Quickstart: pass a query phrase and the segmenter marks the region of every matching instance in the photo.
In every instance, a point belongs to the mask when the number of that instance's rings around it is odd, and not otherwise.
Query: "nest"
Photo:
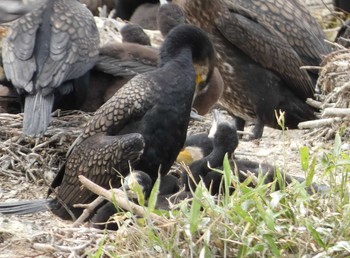
[[[0,175],[4,175],[11,177],[25,176],[35,181],[39,178],[43,178],[48,181],[52,181],[52,178],[65,160],[67,151],[69,147],[82,131],[82,126],[91,118],[89,114],[79,111],[56,111],[53,115],[52,123],[44,136],[37,138],[24,137],[22,134],[22,128],[23,114],[16,114],[0,113]]]
[[[338,49],[326,56],[321,65],[320,73],[317,84],[317,91],[321,93],[317,95],[317,100],[308,99],[307,102],[312,106],[320,110],[317,120],[303,122],[299,124],[299,128],[304,129],[310,129],[310,132],[306,135],[312,140],[318,139],[322,137],[326,140],[333,139],[336,132],[340,131],[342,136],[347,139],[350,138],[350,66],[350,49],[347,49],[337,44],[334,45]]]

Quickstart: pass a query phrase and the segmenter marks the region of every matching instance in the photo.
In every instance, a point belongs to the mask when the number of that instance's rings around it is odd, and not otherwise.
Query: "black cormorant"
[[[142,28],[150,30],[157,30],[157,13],[159,6],[159,4],[157,0],[156,3],[145,3],[138,6],[133,13],[130,18],[130,22],[137,24],[139,24]]]
[[[160,1],[158,0],[117,0],[116,7],[116,13],[117,17],[119,17],[124,20],[129,20],[132,15],[138,6],[145,3],[157,3]]]
[[[264,125],[280,129],[275,117],[275,110],[285,111],[285,126],[289,128],[297,128],[297,123],[314,118],[314,109],[305,103],[306,98],[313,98],[315,82],[318,76],[316,72],[299,69],[304,65],[319,66],[323,54],[330,53],[330,48],[324,41],[324,36],[320,27],[304,6],[296,0],[255,1],[251,0],[174,0],[184,11],[189,22],[198,26],[209,33],[216,48],[218,61],[217,65],[224,81],[225,88],[220,102],[232,115],[248,121],[255,120],[256,125],[253,132],[253,138],[261,138]]]
[[[223,174],[212,170],[215,169],[222,169],[222,165],[225,153],[227,153],[229,158],[230,164],[233,171],[237,170],[238,180],[242,182],[247,179],[247,173],[249,172],[258,177],[260,173],[265,177],[264,183],[270,183],[276,181],[277,169],[273,166],[267,163],[260,163],[244,159],[233,158],[232,155],[238,145],[238,138],[235,123],[232,121],[226,120],[223,115],[215,111],[214,116],[213,125],[209,133],[208,137],[212,139],[213,144],[213,148],[210,154],[200,159],[194,161],[188,166],[191,172],[193,177],[188,177],[188,173],[183,173],[181,176],[181,184],[185,185],[187,192],[190,188],[194,190],[201,179],[210,190],[213,195],[222,192],[221,183]],[[296,180],[301,183],[305,181],[303,178],[289,175],[289,174],[281,172],[282,181],[281,184],[289,184]],[[305,190],[311,194],[318,192],[324,192],[328,190],[328,186],[313,184]],[[281,186],[277,180],[275,190],[279,190]],[[231,186],[231,191],[235,190]],[[251,183],[249,186],[254,187]]]
[[[223,160],[226,153],[231,156],[238,145],[238,139],[236,131],[236,127],[234,121],[230,121],[225,119],[222,114],[217,110],[213,110],[213,117],[214,117],[212,126],[208,135],[207,134],[208,139],[212,141],[212,147],[211,152],[209,148],[205,151],[210,152],[210,153],[202,158],[194,161],[188,166],[192,174],[193,178],[189,179],[187,173],[182,173],[182,183],[186,186],[186,190],[189,190],[190,187],[194,189],[195,187],[195,183],[197,183],[202,179],[206,184],[209,188],[211,181],[208,175],[211,175],[211,168],[217,168],[222,166]],[[205,137],[203,137],[200,142],[194,144],[201,144],[200,149],[205,150],[206,149],[202,147],[209,147],[207,142],[205,141]],[[220,183],[221,180],[215,180],[214,184],[216,182]]]
[[[87,89],[85,85],[77,82],[80,77],[84,83],[83,75],[93,67],[98,56],[99,34],[91,12],[84,6],[76,0],[52,0],[43,2],[36,9],[15,21],[11,26],[11,31],[5,40],[3,47],[3,63],[6,76],[12,83],[19,93],[25,95],[23,130],[24,135],[35,136],[43,134],[49,125],[52,108],[54,101],[54,94],[57,92],[63,95],[73,91],[78,91],[76,95],[84,95]],[[72,82],[75,78],[74,87]]]
[[[184,24],[186,22],[186,18],[184,13],[178,5],[172,3],[167,1],[168,0],[160,0],[160,4],[159,8],[157,12],[157,27],[163,36],[164,37],[168,34],[171,29],[180,24]]]
[[[149,36],[148,36],[140,25],[136,23],[125,23],[117,19],[114,23],[116,24],[119,31],[122,37],[122,42],[135,43],[146,46],[151,46],[151,42]]]
[[[333,0],[333,4],[337,11],[341,10],[342,11],[347,12],[349,15],[350,11],[350,1],[348,0]]]
[[[347,48],[349,48],[350,46],[350,19],[347,19],[342,26],[338,32],[336,38],[335,37],[335,42],[336,42]]]
[[[207,83],[211,76],[215,60],[215,53],[212,43],[203,31],[192,25],[181,25],[172,30],[165,40],[160,50],[158,69],[135,76],[98,110],[87,124],[83,132],[72,145],[69,151],[66,165],[60,170],[52,184],[52,188],[57,188],[57,198],[53,201],[36,201],[18,205],[3,204],[0,208],[0,213],[18,213],[24,210],[32,212],[45,209],[45,204],[50,203],[50,207],[54,213],[63,218],[70,218],[64,206],[68,206],[77,217],[83,210],[71,208],[74,203],[85,203],[97,196],[87,190],[79,188],[77,175],[82,174],[104,187],[109,189],[109,182],[116,187],[120,182],[115,169],[125,176],[129,172],[129,168],[124,166],[130,160],[131,164],[134,169],[146,172],[154,182],[158,175],[165,176],[184,143],[190,117],[191,105],[198,88]],[[119,142],[122,137],[126,137],[126,143],[114,149],[113,141]],[[127,140],[132,136],[136,143],[131,143]],[[124,152],[126,156],[121,156]]]

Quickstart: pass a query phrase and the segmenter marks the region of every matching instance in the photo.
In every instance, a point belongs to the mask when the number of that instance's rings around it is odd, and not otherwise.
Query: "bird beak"
[[[198,73],[200,74],[196,74],[196,86],[199,88],[198,86],[203,85],[201,84],[206,83],[207,76],[206,74],[202,74]]]
[[[176,161],[180,163],[182,162],[186,165],[192,164],[193,160],[191,153],[185,149],[183,149],[178,155]]]

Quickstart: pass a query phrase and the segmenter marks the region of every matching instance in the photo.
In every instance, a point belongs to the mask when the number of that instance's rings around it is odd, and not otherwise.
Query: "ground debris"
[[[319,93],[317,96],[317,100],[308,100],[308,103],[313,106],[320,109],[317,120],[303,122],[299,124],[299,129],[310,129],[305,136],[312,141],[322,138],[326,140],[334,139],[336,132],[341,131],[343,138],[348,139],[350,138],[350,61],[350,50],[334,43],[335,48],[337,49],[325,57],[321,65],[321,69],[316,88]]]

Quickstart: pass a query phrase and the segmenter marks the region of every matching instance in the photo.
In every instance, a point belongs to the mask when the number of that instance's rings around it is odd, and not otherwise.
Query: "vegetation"
[[[349,193],[350,152],[341,150],[341,137],[337,134],[332,152],[321,150],[311,158],[308,147],[304,147],[300,149],[301,166],[305,173],[306,181],[302,183],[296,182],[279,191],[273,191],[275,183],[263,184],[263,175],[256,178],[251,176],[244,183],[239,183],[231,171],[227,156],[224,160],[224,170],[217,173],[224,173],[224,185],[225,193],[218,197],[211,196],[206,188],[200,184],[197,188],[192,201],[183,201],[170,211],[154,211],[154,206],[156,195],[151,195],[150,206],[144,208],[151,212],[155,212],[164,217],[168,223],[157,225],[147,218],[140,219],[129,213],[121,215],[126,218],[117,232],[106,232],[105,238],[102,244],[86,251],[90,257],[122,257],[126,256],[139,257],[293,257],[348,257],[350,253],[350,216]],[[304,187],[310,185],[313,180],[315,174],[329,184],[330,188],[326,193],[309,196]],[[233,185],[236,190],[231,194],[229,190],[229,185]],[[251,182],[255,183],[257,187],[253,188],[247,186]],[[113,241],[109,238],[113,235]]]

